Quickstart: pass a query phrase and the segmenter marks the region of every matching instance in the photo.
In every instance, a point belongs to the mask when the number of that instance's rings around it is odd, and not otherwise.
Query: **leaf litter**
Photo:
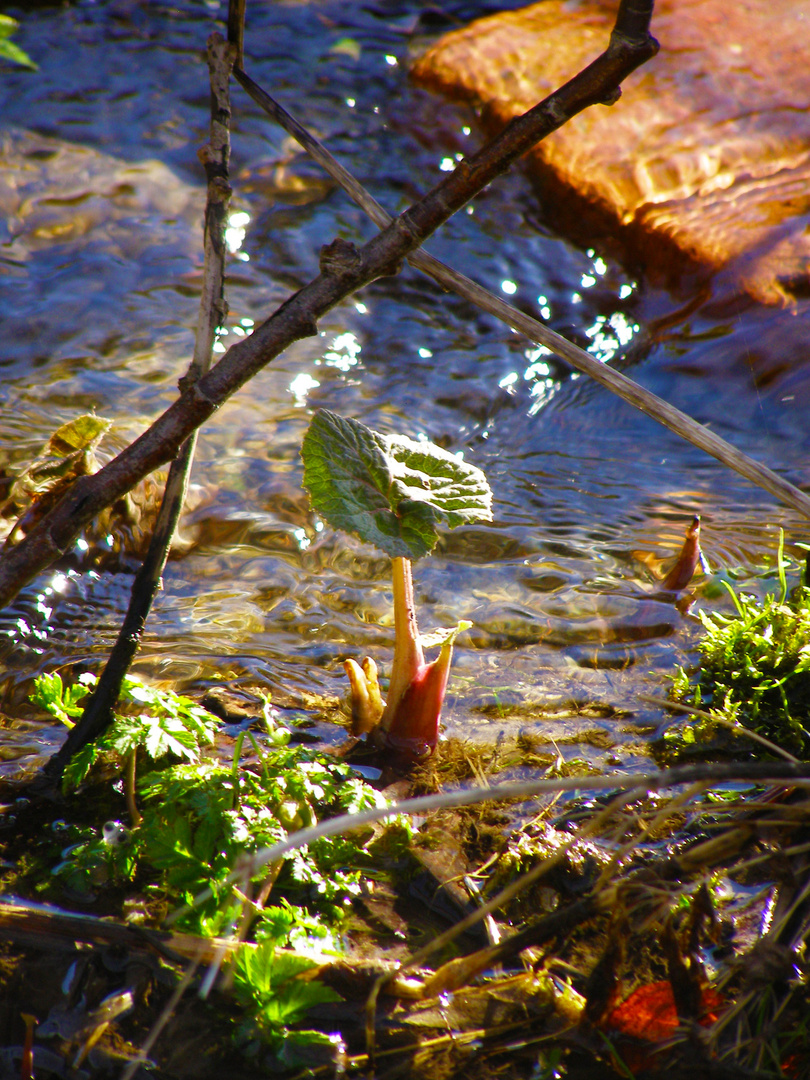
[[[123,1069],[134,1076],[151,1027],[165,1025],[149,1053],[151,1076],[285,1075],[537,1076],[672,1075],[806,1077],[810,1068],[806,944],[810,926],[810,810],[804,790],[704,783],[660,793],[589,794],[587,738],[581,757],[565,761],[553,747],[521,734],[486,747],[451,739],[406,776],[397,776],[383,755],[352,740],[339,749],[300,741],[306,730],[287,726],[270,702],[256,699],[253,720],[227,729],[194,703],[131,678],[117,727],[71,777],[82,798],[52,808],[9,804],[4,852],[6,901],[0,907],[5,943],[0,971],[9,1044],[1,1065],[15,1071],[29,1049],[37,1076],[93,1076]],[[233,878],[254,851],[342,812],[387,804],[403,796],[537,774],[581,779],[580,791],[446,809],[310,844],[235,885]],[[37,685],[38,704],[69,725],[92,681],[49,676]],[[126,760],[138,759],[138,826],[127,825]],[[769,634],[751,599],[737,599],[759,653]],[[782,591],[772,604],[802,608],[807,590]],[[695,682],[680,676],[674,698],[689,684],[705,693],[706,668]],[[730,621],[712,615],[707,624],[725,630]]]

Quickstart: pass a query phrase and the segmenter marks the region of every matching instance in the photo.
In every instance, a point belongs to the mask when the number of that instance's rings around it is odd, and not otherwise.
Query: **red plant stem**
[[[386,707],[380,722],[383,729],[387,731],[397,707],[419,668],[425,663],[417,624],[413,590],[411,561],[403,557],[394,557],[392,561],[395,637],[394,656]]]

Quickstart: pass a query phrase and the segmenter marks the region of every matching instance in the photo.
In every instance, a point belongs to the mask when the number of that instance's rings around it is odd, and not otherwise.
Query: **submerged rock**
[[[810,294],[810,11],[803,0],[744,0],[720,5],[713,0],[658,0],[651,29],[661,44],[661,53],[627,80],[619,103],[613,108],[598,106],[585,111],[532,150],[528,160],[559,226],[591,240],[599,230],[617,238],[628,255],[642,258],[649,272],[672,284],[685,269],[719,272],[718,292],[746,292],[764,303],[784,303]],[[523,9],[488,17],[443,37],[414,64],[413,76],[426,86],[479,104],[484,123],[493,131],[528,109],[594,59],[606,47],[618,5],[614,2],[549,0]]]
[[[136,259],[157,244],[170,242],[191,255],[200,252],[205,192],[202,183],[196,188],[186,184],[162,162],[155,160],[127,162],[94,149],[29,131],[10,128],[0,131],[0,252],[4,260],[25,262],[32,252],[60,243],[76,244],[83,239],[105,240],[110,253],[122,258]]]

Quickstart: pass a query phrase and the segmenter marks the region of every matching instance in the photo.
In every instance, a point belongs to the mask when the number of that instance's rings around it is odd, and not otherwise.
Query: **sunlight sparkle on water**
[[[590,274],[583,274],[581,277],[581,281],[580,283],[582,288],[589,288],[596,284],[596,277]]]
[[[355,308],[358,313],[363,314],[367,314],[369,309],[363,302],[357,301],[355,304]]]
[[[358,358],[361,351],[361,346],[354,334],[349,331],[335,337],[329,350],[323,354],[323,361],[327,366],[334,367],[346,373],[358,363]]]
[[[423,347],[418,348],[418,355],[424,359],[430,358],[434,355],[430,349]]]
[[[349,97],[348,96],[345,100],[346,105],[350,108],[354,108],[356,104],[356,99]]]
[[[636,283],[630,283],[628,284],[624,284],[620,287],[619,294],[619,299],[626,299],[630,297],[636,288]]]
[[[518,286],[516,282],[508,279],[503,279],[500,286],[502,291],[508,295],[513,295],[517,292]]]
[[[69,577],[75,576],[75,572],[71,571],[66,575],[61,572],[55,573],[50,582],[50,586],[46,589],[46,593],[50,592],[63,593],[66,591],[69,579]],[[87,543],[82,541],[85,550],[89,549]]]
[[[632,339],[639,331],[639,324],[630,324],[623,312],[615,312],[610,316],[609,323],[616,335],[621,345],[629,344]]]
[[[58,571],[52,578],[50,585],[45,587],[42,593],[37,596],[36,608],[44,617],[45,621],[49,620],[53,610],[52,606],[48,603],[48,599],[55,594],[65,593],[68,583],[68,576]],[[82,541],[86,551],[88,546],[86,542]],[[38,635],[38,631],[33,632]]]
[[[390,66],[396,66],[398,62],[396,57],[390,54],[386,54],[384,58],[386,63]]]
[[[587,351],[604,363],[612,359],[620,347],[626,346],[639,330],[638,324],[630,324],[622,312],[615,312],[609,318],[603,315],[598,316],[594,324],[584,331],[586,335],[593,340]]]
[[[310,390],[320,386],[319,382],[311,377],[308,373],[301,373],[294,378],[290,384],[289,389],[294,399],[295,407],[305,407],[307,402],[307,395]]]
[[[525,350],[524,355],[529,363],[529,365],[524,373],[524,379],[530,381],[539,376],[545,377],[549,375],[551,370],[548,364],[543,357],[552,355],[551,350],[544,346],[537,346],[534,348]]]
[[[228,220],[228,224],[225,231],[225,240],[229,251],[233,254],[240,250],[246,234],[246,227],[249,223],[251,219],[250,215],[243,211],[238,211],[231,214]]]
[[[559,380],[551,374],[551,368],[544,358],[551,355],[551,350],[544,346],[536,346],[535,348],[527,349],[524,354],[529,364],[524,373],[524,379],[531,384],[530,393],[533,400],[528,415],[533,416],[553,398],[560,386]]]
[[[450,172],[454,171],[456,163],[453,159],[448,157],[443,157],[439,165],[439,168],[441,171]]]

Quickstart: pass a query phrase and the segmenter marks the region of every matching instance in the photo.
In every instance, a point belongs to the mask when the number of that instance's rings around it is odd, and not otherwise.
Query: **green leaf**
[[[360,58],[362,47],[360,42],[353,38],[347,37],[342,37],[330,47],[329,52],[333,54],[345,55],[357,62]]]
[[[15,44],[7,40],[19,27],[19,21],[9,16],[0,13],[0,58],[16,63],[36,71],[37,66],[24,51]]]
[[[84,780],[95,763],[99,753],[97,743],[90,743],[74,754],[65,769],[63,776],[63,786],[66,791],[77,789]]]
[[[304,482],[314,508],[333,527],[349,532],[381,548],[388,556],[416,559],[430,552],[438,539],[437,527],[442,521],[451,528],[464,523],[491,519],[491,489],[482,471],[432,443],[415,441],[403,436],[384,436],[355,420],[343,418],[327,410],[317,411],[303,441]]]
[[[266,941],[256,945],[241,945],[236,955],[234,971],[234,987],[237,996],[247,1008],[252,1008],[259,1023],[275,1030],[299,1020],[312,1005],[340,1000],[340,996],[329,988],[314,980],[303,980],[298,977],[318,965],[310,958],[275,948],[272,942]]]
[[[49,713],[69,728],[74,727],[73,719],[82,714],[84,706],[78,704],[90,691],[96,680],[94,676],[84,676],[71,687],[65,687],[58,672],[46,674],[37,677],[34,684],[34,692],[31,696],[31,701],[46,709]]]
[[[66,455],[77,450],[93,450],[112,425],[112,421],[94,414],[83,414],[60,426],[51,436],[46,451],[49,455]]]

